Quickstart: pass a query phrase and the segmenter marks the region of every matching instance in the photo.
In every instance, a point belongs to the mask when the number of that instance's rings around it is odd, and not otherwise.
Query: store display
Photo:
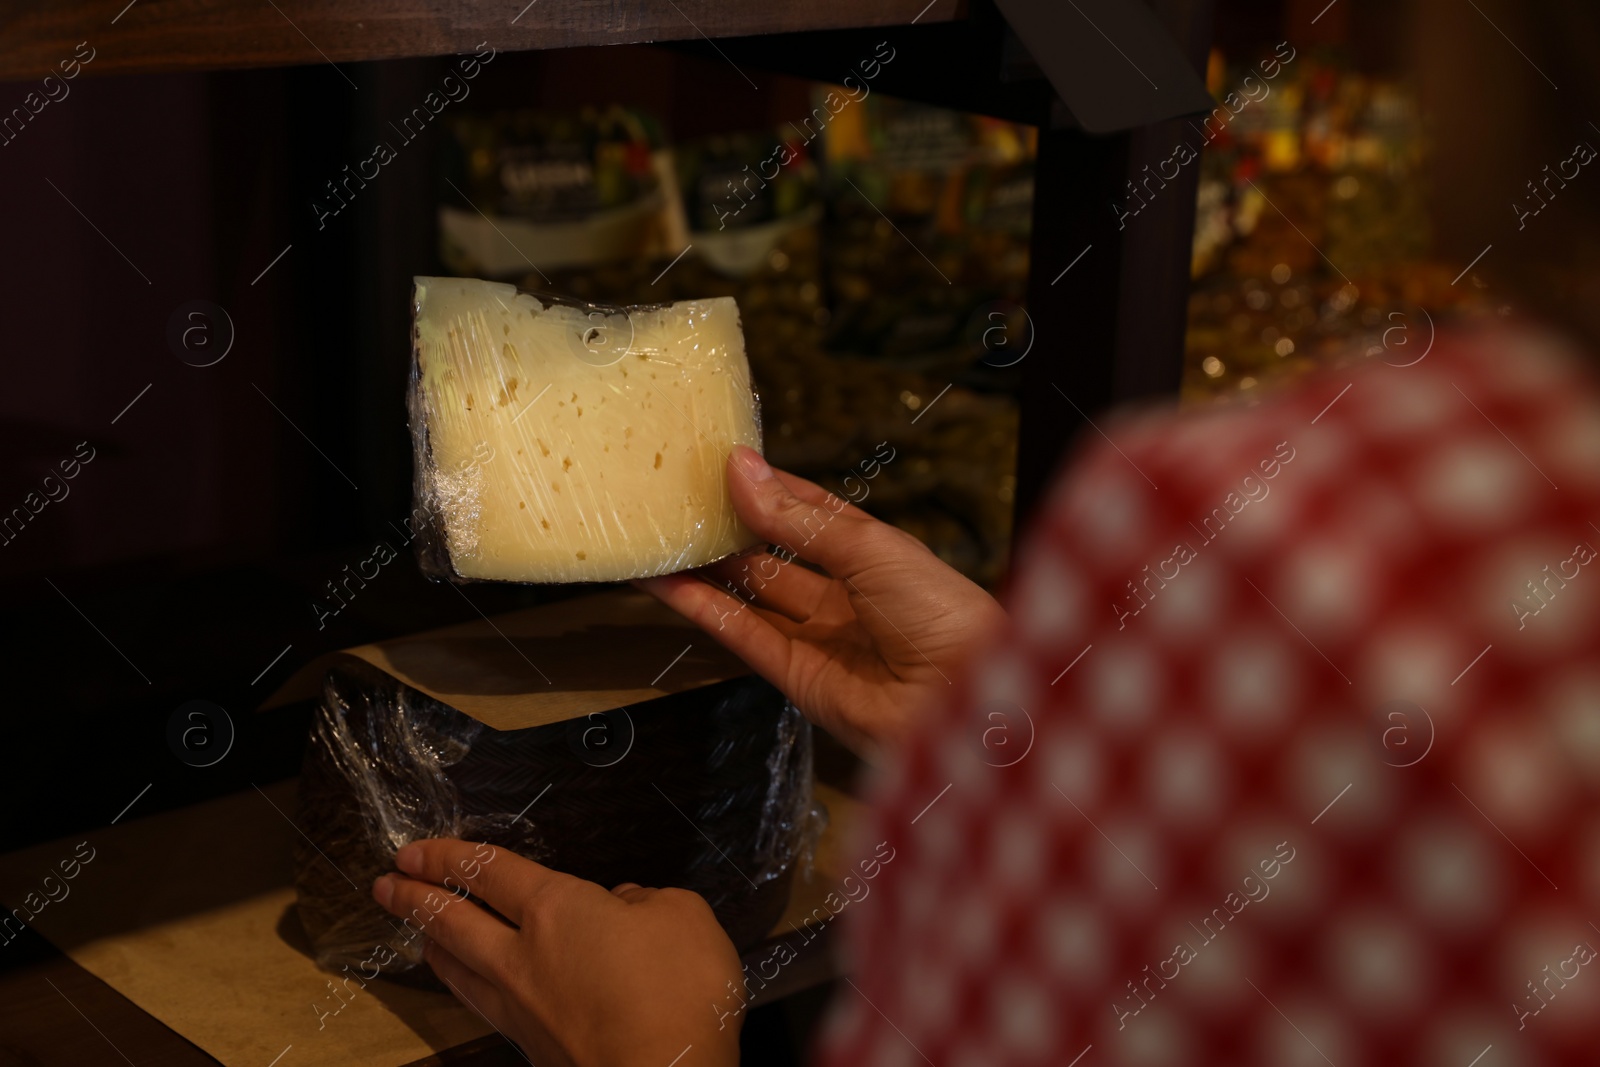
[[[729,297],[630,307],[602,307],[540,298],[500,282],[418,277],[415,290],[415,360],[411,392],[412,427],[416,450],[415,496],[422,527],[419,543],[425,571],[439,578],[533,582],[611,581],[663,574],[707,564],[758,542],[733,513],[726,485],[726,458],[736,443],[760,450],[761,438],[737,306]]]
[[[444,146],[445,195],[439,211],[441,260],[453,271],[466,276],[507,277],[521,274],[535,264],[543,270],[591,265],[629,256],[673,255],[687,245],[687,237],[674,162],[653,119],[639,111],[615,106],[569,114],[522,110],[455,117]]]
[[[1263,386],[1339,362],[1375,357],[1399,365],[1424,350],[1435,329],[1451,318],[1492,313],[1479,288],[1432,258],[1422,167],[1426,145],[1418,104],[1407,86],[1358,72],[1335,53],[1299,56],[1282,64],[1273,88],[1211,139],[1201,157],[1183,398],[1190,403],[1249,397]],[[1214,52],[1209,77],[1212,93],[1221,97],[1239,73]]]
[[[725,276],[741,277],[760,267],[787,234],[796,229],[816,225],[823,212],[818,197],[818,170],[806,141],[790,128],[767,135],[727,134],[698,139],[678,147],[674,152],[690,231],[689,239],[696,254]]]
[[[827,345],[833,351],[954,377],[981,391],[1006,392],[1015,387],[1014,375],[971,372],[985,354],[964,329],[977,309],[1000,299],[1020,306],[1026,290],[1036,131],[1010,123],[876,95],[837,116],[822,138],[833,218],[825,255],[832,299]]]

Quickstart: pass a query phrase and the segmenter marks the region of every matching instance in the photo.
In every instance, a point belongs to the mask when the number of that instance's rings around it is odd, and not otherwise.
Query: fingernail
[[[409,844],[399,849],[395,857],[395,864],[401,870],[409,874],[419,874],[422,864],[421,850],[416,844]]]
[[[393,876],[386,874],[377,878],[373,884],[372,891],[374,899],[387,910],[393,897],[394,891]]]
[[[752,482],[760,482],[774,478],[773,471],[760,454],[747,446],[739,445],[734,449],[734,458],[740,469]]]

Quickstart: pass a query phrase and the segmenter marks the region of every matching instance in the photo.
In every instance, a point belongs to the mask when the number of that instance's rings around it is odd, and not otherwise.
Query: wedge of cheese
[[[417,436],[419,512],[438,526],[454,577],[525,582],[611,581],[664,574],[707,564],[758,542],[732,511],[726,483],[726,458],[735,443],[760,449],[760,431],[736,303],[728,297],[628,309],[597,309],[542,300],[503,283],[419,276],[414,289],[415,367],[411,401],[413,434]]]

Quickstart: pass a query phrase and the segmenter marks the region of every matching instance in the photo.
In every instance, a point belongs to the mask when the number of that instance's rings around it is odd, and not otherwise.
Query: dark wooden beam
[[[1186,114],[1208,112],[1212,104],[1203,87],[1204,50],[1197,66],[1189,65],[1188,41],[1174,39],[1187,25],[1188,16],[1111,0],[1096,0],[1088,6],[1111,7],[1129,22],[1114,46],[1095,33],[1093,20],[1051,0],[963,0],[964,17],[941,23],[924,17],[916,26],[812,32],[775,37],[755,37],[717,43],[696,39],[673,47],[715,58],[718,50],[736,64],[835,83],[852,73],[856,61],[873,53],[876,41],[888,41],[896,55],[874,78],[871,91],[1044,128],[1076,127],[1104,134],[1139,127]],[[1145,73],[1160,79],[1161,91],[1151,90]],[[1123,44],[1139,59],[1137,64],[1118,51]],[[1164,7],[1195,0],[1162,0]]]
[[[1121,218],[1113,205],[1129,205],[1127,182],[1147,179],[1182,141],[1195,146],[1201,139],[1186,119],[1173,119],[1111,136],[1094,136],[1074,130],[1040,130],[1027,306],[1035,327],[1035,347],[1023,366],[1015,531],[1022,536],[1072,444],[1083,434],[1099,439],[1087,420],[1101,421],[1105,411],[1116,404],[1153,397],[1176,397],[1181,380],[1199,160],[1181,166],[1176,178],[1146,187],[1157,191],[1137,213]],[[1151,4],[1197,71],[1203,71],[1211,30],[1211,0],[1157,0]]]
[[[1086,426],[1084,417],[1094,417],[1113,401],[1116,364],[1122,353],[1118,331],[1120,305],[1127,296],[1122,285],[1124,241],[1110,206],[1128,173],[1130,134],[1095,136],[1075,130],[1041,130],[1039,135],[1027,308],[1034,328],[1033,346],[1022,365],[1014,537],[1023,537],[1068,448]]]
[[[777,37],[753,37],[717,43],[716,48],[742,69],[771,71],[836,84],[856,71],[857,62],[873,55],[878,42],[887,41],[894,50],[893,61],[882,66],[870,84],[871,92],[1038,126],[1072,122],[1049,82],[1034,64],[990,0],[962,1],[966,17],[954,22],[932,22],[926,16],[914,26],[820,31]],[[716,60],[711,42],[695,40],[672,45],[674,50]]]
[[[492,4],[469,0],[99,0],[45,7],[23,0],[0,0],[0,80],[22,81],[55,74],[82,41],[94,49],[94,59],[82,69],[93,74],[196,70],[333,63],[472,52],[484,41],[501,52],[797,32],[810,30],[939,22],[957,18],[965,0],[881,0],[566,0],[500,0]],[[596,57],[596,78],[603,78],[603,59]]]

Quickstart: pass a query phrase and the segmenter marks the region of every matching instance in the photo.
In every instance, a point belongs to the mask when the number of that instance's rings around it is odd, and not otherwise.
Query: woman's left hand
[[[427,937],[426,958],[433,970],[456,994],[541,1066],[567,1063],[576,1067],[667,1067],[724,1067],[738,1063],[738,1024],[727,1025],[717,1010],[743,976],[739,956],[703,898],[691,891],[620,885],[612,890],[550,869],[502,849],[441,838],[410,843],[397,852],[396,865],[404,874],[386,874],[374,882],[373,898],[396,916],[413,916]],[[464,892],[493,908],[505,921],[463,896]]]

